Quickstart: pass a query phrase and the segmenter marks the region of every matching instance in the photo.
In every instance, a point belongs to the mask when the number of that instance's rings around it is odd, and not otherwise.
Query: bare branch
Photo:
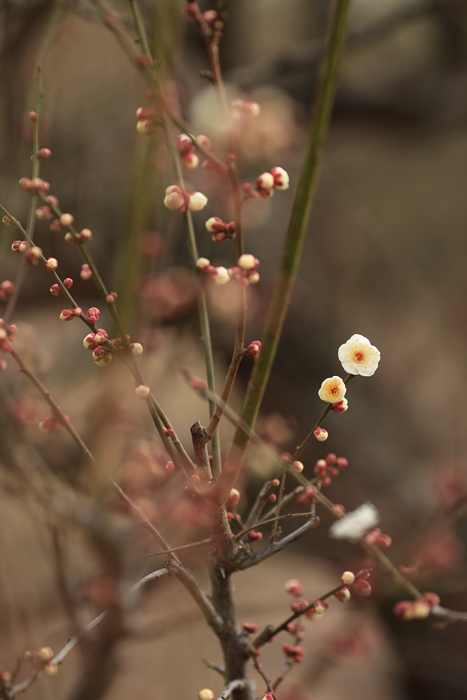
[[[237,570],[245,570],[262,562],[277,553],[281,551],[311,530],[318,526],[320,522],[319,517],[315,516],[299,528],[278,542],[274,543],[270,546],[252,555],[241,563]]]

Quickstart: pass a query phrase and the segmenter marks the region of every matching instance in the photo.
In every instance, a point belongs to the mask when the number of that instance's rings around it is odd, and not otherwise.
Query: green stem
[[[340,64],[344,46],[346,24],[350,0],[336,0],[332,12],[327,35],[325,49],[320,67],[312,117],[308,145],[303,168],[298,185],[278,278],[264,328],[261,352],[250,380],[241,413],[241,419],[250,426],[254,425],[271,371],[295,281],[318,181],[324,146],[335,95]],[[236,432],[233,445],[227,459],[228,468],[220,476],[222,499],[226,499],[238,476],[249,442],[249,434],[240,426]]]

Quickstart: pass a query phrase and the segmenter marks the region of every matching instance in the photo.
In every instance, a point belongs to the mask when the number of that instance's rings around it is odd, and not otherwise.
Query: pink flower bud
[[[337,458],[336,464],[339,469],[343,469],[347,467],[348,465],[348,461],[347,459],[343,457],[338,457],[340,458]]]
[[[5,214],[2,218],[2,223],[8,226],[9,226],[13,225],[13,221],[6,215]]]
[[[274,188],[276,189],[285,190],[289,188],[289,176],[287,172],[282,168],[277,166],[271,169],[270,173],[273,177],[274,181]]]
[[[7,301],[11,297],[14,292],[15,286],[13,282],[9,280],[4,280],[0,285],[0,299],[3,301]]]
[[[184,9],[184,12],[188,18],[193,19],[194,19],[199,12],[199,8],[197,4],[191,2],[186,5]],[[199,697],[199,700],[213,700],[214,696],[214,693],[212,698],[208,697],[202,697],[204,698]]]
[[[178,137],[177,148],[180,155],[184,155],[193,151],[194,149],[194,145],[192,139],[186,134],[182,134]]]
[[[348,588],[344,587],[345,588],[342,588],[334,594],[337,600],[341,602],[347,602],[352,597]]]
[[[189,152],[181,157],[181,162],[185,168],[189,170],[197,168],[199,164],[199,157],[195,153]]]
[[[60,224],[64,227],[69,227],[73,224],[74,218],[70,213],[63,213],[60,217]]]
[[[51,257],[47,259],[46,264],[46,268],[50,271],[56,270],[58,266],[58,262],[55,258]]]
[[[213,10],[206,10],[202,15],[202,19],[208,24],[213,24],[217,21],[218,17],[218,15],[217,11]]]
[[[68,309],[64,309],[60,314],[59,318],[63,321],[71,321],[75,317],[74,310]]]
[[[113,357],[111,353],[106,350],[103,346],[100,345],[94,349],[92,353],[95,364],[99,366],[104,366],[108,365],[111,361]]]
[[[353,572],[349,571],[345,571],[341,576],[341,580],[344,584],[349,585],[353,584],[355,580],[355,575]]]
[[[73,246],[77,245],[77,242],[73,233],[69,232],[68,231],[65,235],[64,239],[68,244]]]
[[[303,463],[299,461],[295,461],[293,464],[293,467],[296,472],[300,473],[303,471],[304,467]]]
[[[261,349],[261,342],[257,340],[250,343],[250,344],[247,349],[249,355],[252,356],[255,361],[256,361],[259,356]]]
[[[205,224],[207,231],[211,233],[215,233],[224,232],[226,228],[226,225],[220,217],[212,217],[207,220]]]
[[[179,210],[185,206],[185,198],[181,190],[178,186],[171,186],[166,189],[166,195],[164,199],[164,205],[169,209],[173,211]]]
[[[320,601],[319,599],[314,605],[314,610],[317,615],[321,615],[322,614],[329,608],[329,604],[325,601]]]
[[[86,316],[88,323],[93,324],[99,319],[100,315],[100,311],[97,307],[92,307],[87,310],[86,315]]]
[[[36,210],[35,215],[38,220],[45,220],[52,219],[54,214],[53,213],[52,209],[48,206],[44,205],[39,207]]]
[[[29,118],[32,123],[36,123],[37,121],[37,113],[34,111],[30,111],[29,114]]]
[[[60,223],[59,219],[56,219],[51,222],[50,226],[50,230],[54,233],[60,233],[64,230],[63,229]]]
[[[59,296],[63,293],[62,292],[58,284],[54,284],[50,287],[50,291],[53,296]]]
[[[249,634],[253,634],[257,632],[259,628],[258,629],[258,625],[248,622],[244,622],[242,626],[243,630]]]
[[[438,594],[433,592],[423,592],[423,597],[427,602],[430,606],[434,606],[439,605],[440,601],[440,598]]]
[[[275,494],[271,494],[268,496],[268,500],[273,503],[277,502],[277,496]]]
[[[42,254],[42,249],[36,246],[31,246],[26,252],[26,259],[28,264],[32,266],[36,266],[37,265]]]
[[[91,269],[89,265],[85,263],[85,264],[82,265],[80,273],[80,277],[84,280],[87,280],[91,278],[93,274]]]
[[[212,145],[210,140],[208,136],[203,135],[199,135],[197,138],[197,142],[205,148],[211,150],[212,150]]]
[[[358,595],[365,597],[370,595],[372,591],[371,586],[368,581],[363,578],[359,578],[355,583],[355,590]]]
[[[84,244],[88,242],[92,239],[92,231],[86,228],[81,230],[81,231],[78,235],[80,242]]]
[[[47,148],[43,148],[38,151],[37,155],[40,160],[44,160],[50,158],[51,154],[51,150]]]
[[[318,427],[314,432],[314,435],[317,440],[321,442],[327,440],[328,436],[328,432],[324,429]]]
[[[63,285],[66,289],[70,289],[73,285],[73,281],[72,278],[65,278],[63,281]]]
[[[141,384],[135,388],[135,395],[139,398],[144,400],[148,398],[149,397],[151,392],[149,386]]]
[[[331,407],[336,413],[342,413],[348,410],[348,400],[344,397],[341,401],[332,404]]]
[[[56,430],[57,424],[57,419],[53,416],[48,416],[40,421],[38,425],[39,429],[46,434],[52,434]]]
[[[93,333],[89,333],[83,340],[83,344],[84,348],[90,350],[94,350],[96,346],[96,344],[94,341],[95,334]]]
[[[55,677],[58,673],[58,665],[51,662],[48,662],[43,665],[42,671],[45,677],[50,678]]]
[[[240,500],[240,493],[237,489],[233,488],[232,488],[230,492],[229,496],[226,502],[226,507],[231,510],[236,508]]]
[[[275,185],[274,176],[269,172],[265,172],[258,177],[256,183],[258,190],[272,190]]]
[[[297,596],[302,594],[303,588],[301,582],[296,579],[290,579],[286,581],[284,587],[286,592],[292,595]],[[305,600],[306,604],[304,607],[309,604]]]
[[[31,180],[28,178],[24,177],[19,180],[19,186],[25,191],[30,191]]]
[[[203,193],[199,192],[190,193],[188,201],[188,209],[193,212],[199,211],[203,209],[206,205],[208,200]]]

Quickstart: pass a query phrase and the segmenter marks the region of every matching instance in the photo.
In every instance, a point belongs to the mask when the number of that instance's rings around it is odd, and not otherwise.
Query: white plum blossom
[[[342,518],[338,520],[330,527],[329,532],[330,537],[337,539],[345,539],[351,541],[356,541],[362,537],[376,526],[380,520],[380,516],[375,506],[371,503],[367,502],[353,511],[348,513]]]
[[[358,334],[354,334],[345,344],[341,345],[338,351],[338,357],[345,371],[352,375],[371,376],[376,372],[380,358],[380,352],[376,347],[372,346],[367,338]]]
[[[345,395],[347,387],[342,379],[338,376],[334,376],[324,380],[318,393],[320,399],[326,402],[333,404],[342,401]]]

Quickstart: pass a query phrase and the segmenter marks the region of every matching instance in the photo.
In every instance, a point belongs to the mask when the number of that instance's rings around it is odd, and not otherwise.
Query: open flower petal
[[[372,376],[375,372],[378,366],[380,359],[380,352],[376,347],[372,346],[367,338],[358,334],[354,334],[345,344],[341,345],[338,351],[338,357],[345,371],[353,375]]]
[[[324,401],[330,403],[336,403],[342,401],[346,392],[346,386],[343,380],[338,376],[334,376],[323,381],[320,389],[318,392],[319,398]]]
[[[375,506],[369,502],[367,502],[334,523],[329,530],[330,537],[337,539],[347,539],[351,541],[355,541],[362,537],[376,526],[380,520],[380,516]]]

